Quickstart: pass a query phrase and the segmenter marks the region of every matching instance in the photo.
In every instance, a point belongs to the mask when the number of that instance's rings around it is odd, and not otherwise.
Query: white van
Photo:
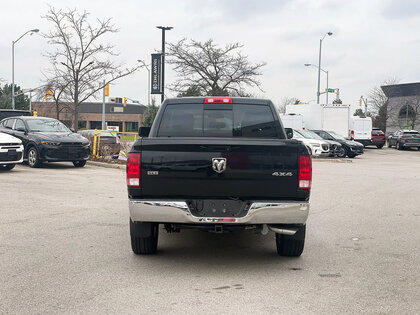
[[[361,143],[365,146],[371,144],[372,124],[372,119],[369,117],[364,117],[352,116],[351,118],[350,116],[349,127],[349,137],[350,139]]]

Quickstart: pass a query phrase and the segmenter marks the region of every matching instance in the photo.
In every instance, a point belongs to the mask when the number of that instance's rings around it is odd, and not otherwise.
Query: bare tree
[[[370,108],[369,111],[374,118],[374,125],[379,128],[385,132],[388,119],[389,119],[388,106],[389,105],[388,98],[384,93],[380,86],[374,86],[368,94],[368,104]],[[382,85],[392,85],[397,84],[399,80],[395,78],[391,78],[384,81]]]
[[[278,112],[284,114],[286,111],[286,106],[289,105],[293,105],[298,103],[299,101],[299,99],[295,97],[289,97],[285,96],[284,98],[283,96],[279,103],[275,104],[275,106]]]
[[[114,51],[114,46],[110,44],[103,44],[101,40],[105,34],[118,32],[111,22],[111,19],[97,20],[95,25],[90,24],[88,20],[90,14],[85,11],[80,14],[74,10],[58,10],[53,7],[50,7],[45,19],[53,24],[53,29],[49,32],[42,35],[47,38],[49,43],[56,47],[55,51],[46,53],[53,67],[49,72],[48,81],[55,83],[59,82],[61,87],[64,87],[62,91],[71,103],[73,115],[73,128],[78,129],[79,111],[79,105],[93,97],[107,84],[135,72],[140,66],[128,68],[123,68],[121,64],[117,64],[109,59],[118,55]],[[59,87],[53,86],[54,91]]]
[[[172,64],[177,74],[178,79],[171,89],[179,93],[184,93],[193,87],[201,95],[225,96],[229,95],[234,96],[242,96],[246,94],[245,87],[256,87],[261,90],[261,85],[257,78],[262,75],[261,68],[267,64],[265,62],[253,64],[248,61],[248,57],[242,54],[239,50],[244,46],[238,43],[229,44],[222,48],[217,46],[211,39],[203,43],[192,40],[188,43],[186,38],[175,43],[170,43],[168,51],[169,58],[168,63]]]

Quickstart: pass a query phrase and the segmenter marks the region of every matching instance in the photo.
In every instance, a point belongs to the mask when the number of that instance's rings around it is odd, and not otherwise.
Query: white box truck
[[[304,128],[303,116],[300,114],[289,114],[291,115],[285,114],[281,114],[279,115],[282,122],[284,128],[291,128],[297,130],[303,130]]]
[[[349,138],[349,128],[350,110],[350,105],[346,104],[303,104],[299,105],[290,105],[286,106],[286,114],[302,115],[304,128],[308,129],[332,131],[346,138]]]

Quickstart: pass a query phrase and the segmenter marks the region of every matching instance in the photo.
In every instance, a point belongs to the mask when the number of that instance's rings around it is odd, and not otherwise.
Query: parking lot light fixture
[[[22,38],[27,34],[30,33],[31,36],[34,33],[38,33],[39,31],[39,29],[31,29],[22,34],[17,40],[13,41],[12,42],[12,107],[13,111],[15,108],[15,104],[14,79],[14,45]]]

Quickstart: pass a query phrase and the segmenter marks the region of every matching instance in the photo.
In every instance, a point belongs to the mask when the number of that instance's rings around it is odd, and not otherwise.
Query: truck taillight
[[[310,156],[305,155],[301,155],[300,157],[299,155],[299,170],[298,185],[298,189],[310,189],[311,187],[312,171],[312,165]]]
[[[232,103],[232,99],[230,98],[206,98],[204,102],[207,103]]]
[[[126,172],[127,186],[130,187],[140,187],[140,154],[138,153],[130,153],[127,159]]]
[[[351,140],[354,140],[354,130],[351,130],[351,138],[350,136]]]

